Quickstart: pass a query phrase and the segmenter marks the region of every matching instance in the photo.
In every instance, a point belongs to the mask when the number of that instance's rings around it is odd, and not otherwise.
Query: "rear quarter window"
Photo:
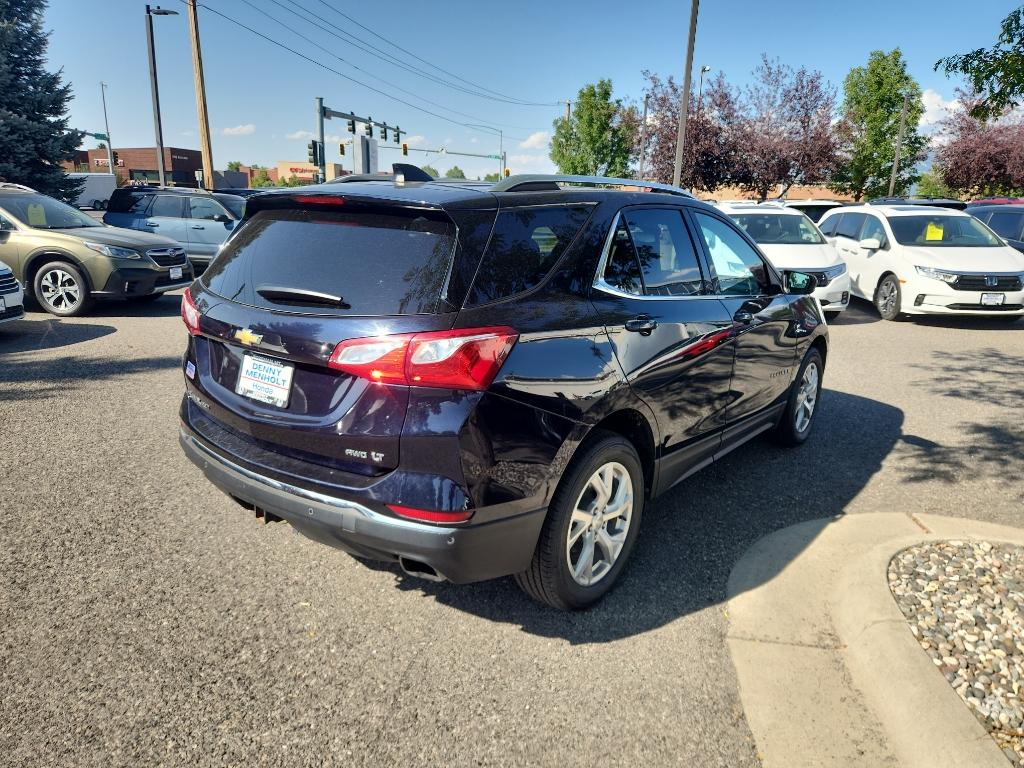
[[[328,211],[297,209],[276,209],[257,212],[228,242],[201,279],[211,291],[230,300],[267,309],[311,314],[374,315],[420,314],[437,311],[442,287],[449,272],[455,241],[455,227],[447,217],[433,211]],[[269,288],[324,293],[344,298],[341,306],[278,298],[269,299],[259,292]]]
[[[487,249],[483,256],[467,300],[469,306],[479,305],[510,297],[533,288],[543,280],[571,243],[589,217],[591,206],[551,206],[503,210],[498,213]]]

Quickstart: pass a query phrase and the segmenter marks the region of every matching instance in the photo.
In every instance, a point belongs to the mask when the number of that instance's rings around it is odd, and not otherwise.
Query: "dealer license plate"
[[[294,367],[266,357],[244,354],[238,382],[235,388],[235,392],[251,399],[282,408],[287,406],[290,396],[290,391]]]
[[[6,301],[4,297],[0,295],[0,313],[5,312],[6,310]]]
[[[1001,293],[982,293],[980,302],[982,306],[1002,306],[1005,302],[1005,294]]]
[[[172,267],[170,270],[170,279],[174,280],[182,278],[183,271],[181,267]]]

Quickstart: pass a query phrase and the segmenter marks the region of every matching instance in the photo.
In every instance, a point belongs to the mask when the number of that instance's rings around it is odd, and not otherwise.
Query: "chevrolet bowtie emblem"
[[[261,334],[255,334],[250,329],[246,328],[235,331],[234,336],[235,339],[244,345],[253,346],[260,344],[263,337]]]

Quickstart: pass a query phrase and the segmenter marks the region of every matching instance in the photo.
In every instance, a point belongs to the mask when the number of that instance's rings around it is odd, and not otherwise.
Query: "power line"
[[[398,50],[403,52],[426,65],[477,89],[488,92],[504,100],[530,106],[558,106],[558,102],[533,102],[506,95],[500,92],[475,83],[432,63],[374,31],[351,16],[336,8],[325,0],[316,0],[323,5],[370,34]]]

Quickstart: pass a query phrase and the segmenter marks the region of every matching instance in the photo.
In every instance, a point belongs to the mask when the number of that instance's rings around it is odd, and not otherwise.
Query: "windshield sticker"
[[[26,211],[29,226],[34,227],[47,227],[47,222],[44,207],[37,203],[32,203],[27,206]]]
[[[943,225],[937,222],[929,221],[927,225],[925,237],[926,241],[943,241]]]

